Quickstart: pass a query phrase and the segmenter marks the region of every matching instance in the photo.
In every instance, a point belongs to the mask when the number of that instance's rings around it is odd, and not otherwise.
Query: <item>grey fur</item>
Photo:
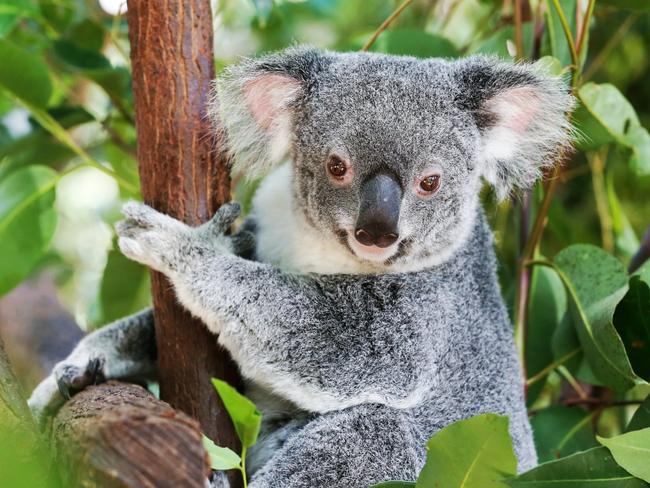
[[[301,242],[309,232],[347,258],[345,273],[309,273],[237,257],[232,239],[223,235],[238,209],[226,204],[210,223],[193,229],[142,204],[128,204],[124,210],[126,220],[118,225],[120,249],[129,257],[168,275],[182,304],[202,320],[232,354],[248,383],[247,391],[266,416],[259,445],[251,453],[251,488],[364,487],[388,479],[415,479],[425,460],[425,440],[449,423],[488,411],[508,415],[520,472],[537,464],[523,397],[523,387],[509,319],[498,287],[492,237],[477,199],[483,175],[504,195],[512,188],[528,186],[569,139],[565,114],[573,104],[561,81],[536,73],[529,65],[514,66],[487,58],[470,58],[462,61],[426,60],[370,54],[333,54],[299,47],[230,69],[218,96],[232,149],[241,169],[254,173],[266,171],[281,161],[277,147],[290,149],[293,173],[286,185],[292,204],[284,218],[295,221],[299,232],[286,235],[287,245]],[[359,182],[380,171],[394,175],[405,190],[400,213],[400,244],[384,261],[369,263],[350,246],[349,234],[359,208]],[[270,102],[278,102],[269,113],[281,122],[257,117],[246,91],[270,73],[284,78],[271,78]],[[354,180],[344,187],[331,184],[324,167],[331,152],[344,156],[354,168]],[[442,188],[428,200],[418,197],[413,190],[422,171],[432,167],[442,174]],[[255,209],[255,228],[260,236],[279,222],[265,220],[265,208]],[[267,250],[258,245],[256,254],[263,257]],[[507,142],[506,151],[493,143]],[[257,104],[262,90],[253,97]]]

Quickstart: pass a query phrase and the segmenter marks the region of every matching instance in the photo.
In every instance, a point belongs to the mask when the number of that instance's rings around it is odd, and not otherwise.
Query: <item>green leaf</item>
[[[631,257],[635,254],[639,247],[639,240],[636,235],[634,230],[622,207],[614,186],[613,174],[611,171],[607,173],[606,183],[607,199],[609,206],[612,219],[612,229],[614,233],[616,250],[625,256]]]
[[[398,55],[408,55],[422,58],[433,57],[457,57],[459,53],[455,46],[446,38],[416,29],[402,28],[384,32],[377,40],[370,50],[374,51]]]
[[[591,448],[597,445],[590,423],[592,415],[578,408],[555,405],[540,411],[532,417],[531,422],[533,429],[535,442],[540,462],[551,461],[581,451]]]
[[[86,18],[72,26],[70,28],[66,35],[66,38],[78,46],[93,51],[99,51],[103,48],[105,35],[105,29],[101,24],[90,19]]]
[[[646,428],[650,427],[650,395],[648,395],[644,401],[639,407],[634,414],[628,425],[625,430],[625,432],[629,432]]]
[[[65,40],[60,40],[53,43],[54,51],[59,58],[70,65],[80,69],[104,69],[111,68],[110,62],[104,55],[99,52],[79,46],[71,41]]]
[[[509,25],[497,31],[486,39],[473,50],[474,53],[481,54],[491,54],[506,58],[512,58],[508,50],[507,45],[508,41],[514,42],[515,38],[515,31],[513,26]],[[533,26],[532,22],[525,22],[522,27],[524,43],[524,53],[531,53],[533,44]]]
[[[217,446],[213,441],[204,435],[202,439],[204,447],[210,459],[211,468],[215,470],[226,470],[239,468],[241,461],[240,456],[229,448]]]
[[[533,270],[528,317],[529,317],[525,352],[526,370],[531,378],[554,360],[552,348],[552,343],[549,339],[555,332],[567,310],[567,299],[565,290],[561,280],[552,269],[537,266]],[[528,404],[532,404],[544,386],[544,381],[539,381],[528,388],[527,400]]]
[[[369,488],[416,488],[416,482],[404,481],[386,481],[381,483],[373,485]]]
[[[566,38],[560,19],[560,17],[552,1],[547,0],[546,11],[545,15],[547,23],[546,35],[548,36],[545,40],[548,42],[550,54],[559,59],[563,66],[567,66],[572,64],[572,60],[569,47]],[[559,0],[560,6],[565,16],[574,39],[576,38],[576,6],[577,4],[575,0]]]
[[[575,124],[578,130],[583,136],[578,138],[577,145],[581,150],[592,150],[607,144],[614,143],[631,151],[630,166],[639,175],[650,175],[650,133],[641,125],[635,110],[628,100],[623,96],[617,88],[610,84],[603,84],[587,83],[580,88],[578,96],[581,103],[574,116]]]
[[[618,464],[631,474],[647,482],[650,482],[650,428],[646,428],[641,430],[637,430],[623,434],[610,438],[597,437],[599,442],[608,448]]]
[[[100,290],[100,298],[102,314],[101,323],[105,324],[134,313],[150,305],[151,301],[149,273],[148,268],[126,258],[118,251],[113,250],[109,253],[106,267],[103,274]]]
[[[635,478],[619,466],[616,463],[609,451],[603,447],[598,447],[569,456],[556,461],[545,463],[531,470],[516,477],[504,480],[504,483],[513,488],[561,488],[565,487],[578,488],[647,488],[647,484]]]
[[[650,380],[650,333],[650,276],[646,277],[644,272],[634,274],[630,279],[628,291],[615,310],[614,323],[624,345],[631,364],[635,372],[647,381]],[[650,270],[650,266],[646,263],[642,270]]]
[[[252,447],[257,441],[261,424],[261,415],[254,404],[247,398],[227,383],[213,377],[212,382],[227,410],[243,447]]]
[[[415,486],[422,488],[436,487],[455,488],[489,488],[502,486],[498,480],[515,473],[517,464],[508,430],[508,418],[493,414],[484,414],[472,418],[456,422],[442,429],[429,440],[427,460]]]
[[[47,65],[37,56],[4,40],[0,40],[0,84],[0,88],[4,88],[14,96],[35,107],[46,108],[52,93],[52,85]]]
[[[650,11],[650,2],[647,0],[601,0],[602,4],[606,4],[622,9],[636,10],[643,11]]]
[[[623,343],[612,322],[615,308],[628,290],[627,274],[622,264],[614,257],[596,246],[579,244],[570,246],[556,255],[554,264],[567,289],[570,300],[570,311],[578,338],[591,368],[598,379],[608,386],[618,391],[625,391],[638,384],[644,383],[633,371],[627,356]]]
[[[30,166],[14,171],[0,182],[0,256],[0,295],[4,294],[26,278],[47,250],[54,233],[57,221],[57,215],[53,207],[55,195],[55,187],[59,175],[50,168],[42,166]]]

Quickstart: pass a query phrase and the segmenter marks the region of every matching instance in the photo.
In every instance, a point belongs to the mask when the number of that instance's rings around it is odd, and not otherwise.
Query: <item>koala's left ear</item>
[[[234,162],[234,170],[244,172],[250,177],[263,176],[285,157],[291,146],[294,114],[307,94],[315,75],[321,69],[322,53],[307,47],[295,47],[254,60],[247,60],[226,70],[218,80],[215,89],[216,93],[210,105],[210,113],[218,128],[225,131],[226,140]]]
[[[534,65],[518,64],[514,65],[491,58],[478,56],[465,59],[456,63],[455,79],[459,85],[456,100],[459,106],[470,111],[481,133],[480,157],[485,179],[494,186],[499,199],[506,198],[513,188],[527,188],[540,176],[541,169],[553,165],[561,151],[570,146],[572,135],[567,113],[574,107],[574,100],[562,78],[548,75],[542,72]]]

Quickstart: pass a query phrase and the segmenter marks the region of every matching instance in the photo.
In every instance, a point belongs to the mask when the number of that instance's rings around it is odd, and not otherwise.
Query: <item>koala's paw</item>
[[[116,224],[116,231],[119,237],[118,244],[123,254],[129,258],[162,272],[168,272],[173,270],[172,265],[183,252],[183,243],[186,239],[189,229],[186,225],[168,216],[163,214],[144,204],[136,202],[127,202],[122,209],[126,218]]]
[[[104,368],[105,360],[101,357],[89,357],[74,362],[65,360],[56,365],[51,375],[46,378],[36,387],[28,401],[30,411],[43,429],[49,418],[56,414],[60,407],[76,393],[91,385],[100,383],[105,381]]]
[[[223,205],[219,208],[211,220],[202,226],[207,235],[206,237],[216,244],[217,247],[224,251],[240,255],[247,253],[255,248],[255,238],[254,234],[248,231],[241,231],[231,235],[225,235],[228,231],[241,212],[241,208],[239,204],[235,202],[231,202]]]

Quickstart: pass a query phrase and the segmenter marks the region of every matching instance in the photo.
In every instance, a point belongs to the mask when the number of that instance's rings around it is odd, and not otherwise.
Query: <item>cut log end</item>
[[[204,487],[210,471],[207,455],[202,445],[202,433],[198,423],[184,414],[173,409],[140,386],[115,382],[91,387],[81,392],[65,405],[54,420],[52,437],[56,452],[56,461],[60,469],[64,486],[105,487],[189,487]]]

